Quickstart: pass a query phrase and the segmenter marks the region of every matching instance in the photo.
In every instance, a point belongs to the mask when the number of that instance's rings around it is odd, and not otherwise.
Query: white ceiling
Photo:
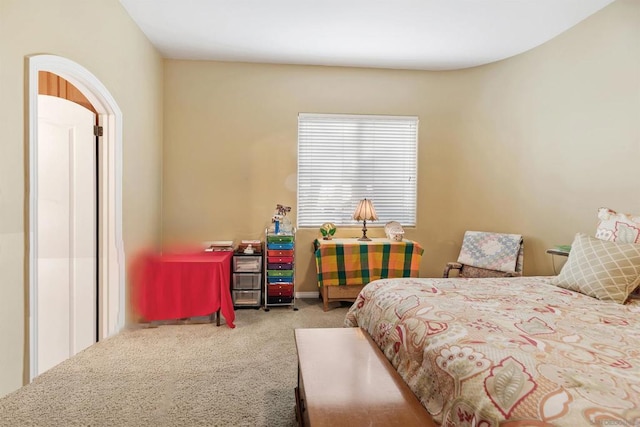
[[[568,29],[615,0],[119,0],[130,15],[165,58],[182,59],[387,68],[405,69],[444,70],[466,68],[500,60],[534,48]]]

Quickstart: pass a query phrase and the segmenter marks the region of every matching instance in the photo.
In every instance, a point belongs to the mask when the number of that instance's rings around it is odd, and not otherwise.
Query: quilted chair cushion
[[[522,272],[522,258],[521,256],[523,239],[521,235],[489,232],[467,231],[464,236],[461,250],[457,262],[463,264],[467,269],[468,266],[508,273]],[[490,276],[472,276],[475,277],[492,277]],[[466,277],[471,277],[469,272]]]
[[[552,279],[553,284],[560,287],[585,294],[603,300],[624,303],[632,292],[640,283],[640,244],[611,242],[595,238],[579,232],[575,238],[568,258],[559,275]]]

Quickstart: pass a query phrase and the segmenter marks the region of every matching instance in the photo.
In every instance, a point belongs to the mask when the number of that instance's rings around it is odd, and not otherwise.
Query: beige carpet
[[[100,342],[41,375],[30,384],[0,400],[0,426],[276,426],[295,426],[294,391],[297,380],[297,358],[293,332],[295,328],[328,327],[341,327],[349,304],[323,312],[319,300],[297,300],[298,312],[288,308],[273,308],[268,312],[252,309],[236,310],[236,329],[207,323],[163,325],[155,328],[133,328]]]

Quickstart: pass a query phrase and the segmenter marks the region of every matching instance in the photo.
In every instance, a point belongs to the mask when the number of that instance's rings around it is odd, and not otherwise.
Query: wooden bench
[[[313,329],[295,329],[295,336],[298,358],[298,386],[295,390],[296,398],[296,418],[301,426],[325,426],[329,427],[346,426],[352,427],[363,426],[411,426],[436,427],[431,417],[376,345],[367,333],[359,328],[317,328]]]

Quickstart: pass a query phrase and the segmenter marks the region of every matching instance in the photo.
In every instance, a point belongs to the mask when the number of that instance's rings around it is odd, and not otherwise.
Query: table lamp
[[[363,229],[362,227],[363,235],[357,240],[362,241],[370,241],[371,239],[367,237],[366,233],[367,231],[366,224],[366,220],[373,221],[378,219],[375,209],[371,201],[366,198],[360,201],[353,215],[353,219],[357,221],[363,221]]]

